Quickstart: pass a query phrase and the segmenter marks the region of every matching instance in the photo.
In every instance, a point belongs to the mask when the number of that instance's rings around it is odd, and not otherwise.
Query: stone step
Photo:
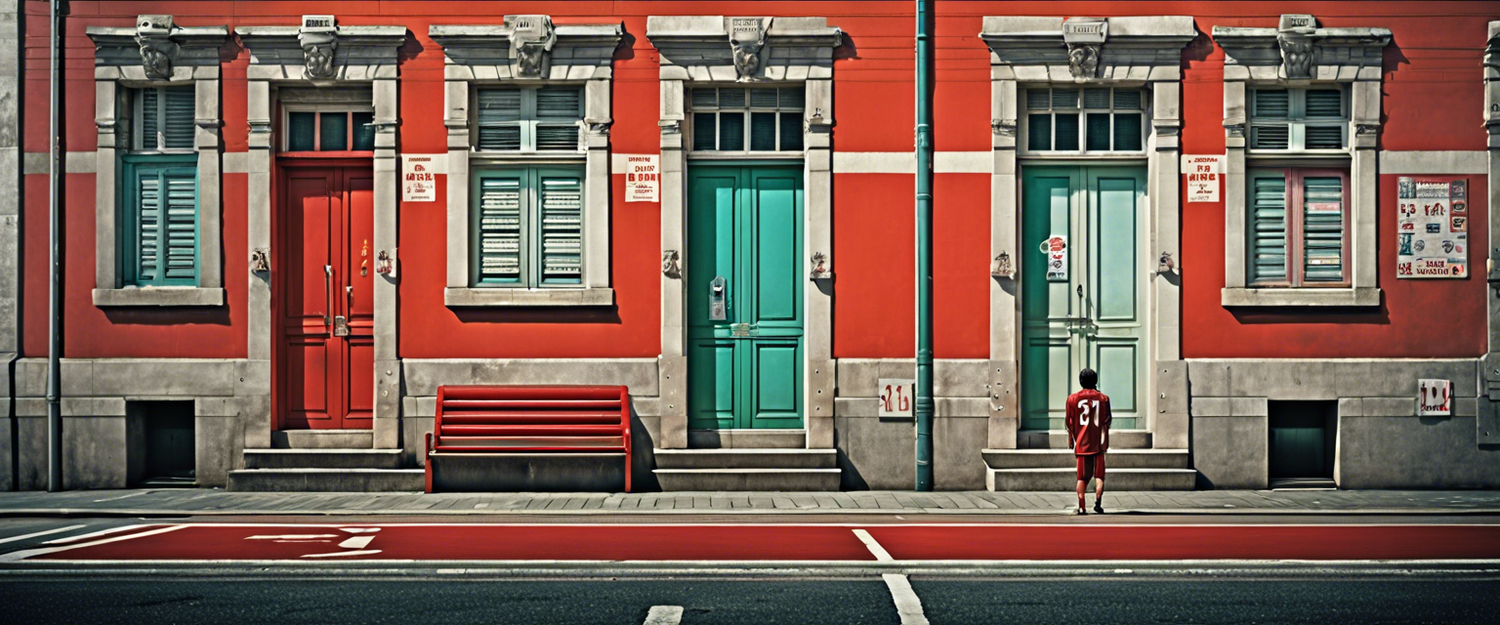
[[[986,449],[981,452],[989,468],[998,469],[1021,468],[1059,468],[1076,467],[1075,455],[1069,449]],[[1106,455],[1106,470],[1137,468],[1190,469],[1191,457],[1188,449],[1111,449]]]
[[[232,491],[285,492],[303,491],[312,492],[360,492],[423,491],[425,482],[424,471],[420,469],[316,468],[253,469],[229,471],[227,489]]]
[[[840,468],[743,468],[729,469],[719,468],[715,469],[657,469],[653,471],[663,492],[704,491],[838,491],[840,486]]]
[[[806,431],[799,429],[722,429],[718,430],[689,430],[688,447],[695,449],[716,449],[739,448],[762,449],[799,449],[806,448]]]
[[[832,449],[655,449],[654,453],[656,467],[661,469],[764,468],[798,469],[803,468],[833,468],[837,466],[837,451]]]
[[[1019,432],[1018,447],[1025,449],[1070,449],[1066,430],[1032,430]],[[1153,440],[1152,433],[1146,430],[1113,430],[1109,433],[1111,449],[1148,449],[1152,447]]]
[[[992,491],[1039,491],[1072,492],[1076,487],[1076,468],[1033,468],[987,469],[987,488]],[[1107,467],[1106,491],[1146,491],[1195,490],[1197,471],[1190,469],[1131,468],[1116,469]]]
[[[284,430],[272,431],[272,448],[292,449],[373,449],[373,430],[305,430]]]
[[[245,469],[295,469],[300,468],[323,469],[351,468],[400,469],[403,451],[398,449],[327,449],[308,448],[304,449],[245,449]]]

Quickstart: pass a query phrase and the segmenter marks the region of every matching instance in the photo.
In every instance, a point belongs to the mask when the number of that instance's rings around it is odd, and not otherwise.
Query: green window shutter
[[[579,149],[579,122],[583,119],[582,104],[582,88],[570,87],[541,87],[535,91],[537,124],[536,129],[536,150],[554,150],[575,151]]]
[[[154,88],[148,88],[137,91],[140,99],[139,115],[140,137],[141,149],[148,150],[158,149],[159,129],[159,113],[160,101],[159,90]]]
[[[522,131],[521,127],[523,94],[519,88],[488,88],[479,90],[477,94],[477,109],[476,113],[478,142],[477,147],[482,150],[519,151],[522,146]]]
[[[540,223],[538,231],[541,273],[539,282],[543,285],[568,284],[581,284],[582,269],[583,179],[581,171],[547,170],[538,175],[539,219]]]
[[[1283,283],[1287,281],[1287,235],[1286,182],[1282,174],[1254,176],[1251,181],[1251,226],[1249,243],[1251,258],[1251,283]]]
[[[126,200],[124,247],[126,284],[140,286],[195,285],[198,281],[199,264],[198,260],[199,244],[196,175],[196,168],[190,165],[157,165],[146,164],[133,166],[127,179],[132,182]]]
[[[1275,90],[1258,89],[1252,92],[1251,109],[1252,124],[1250,130],[1250,148],[1255,149],[1265,149],[1283,150],[1291,148],[1291,135],[1292,95],[1290,91],[1285,89]]]
[[[163,147],[167,149],[193,149],[195,128],[195,89],[191,86],[171,87],[161,89],[165,99],[164,114],[161,124],[164,141]]]
[[[475,284],[480,285],[513,285],[524,284],[523,261],[525,254],[523,237],[526,211],[526,171],[486,173],[477,177],[476,192],[477,209],[474,213]]]
[[[1306,177],[1303,183],[1304,193],[1303,214],[1304,282],[1342,282],[1344,278],[1344,266],[1343,249],[1344,241],[1343,190],[1342,179],[1338,177]]]

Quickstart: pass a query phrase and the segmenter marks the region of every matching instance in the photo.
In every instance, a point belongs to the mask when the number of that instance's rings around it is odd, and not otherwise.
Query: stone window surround
[[[686,96],[693,85],[741,84],[779,86],[802,81],[805,91],[804,126],[804,257],[810,278],[804,283],[804,335],[803,410],[807,449],[833,449],[835,366],[832,353],[832,310],[834,258],[832,254],[832,173],[833,51],[843,44],[843,32],[820,17],[759,17],[759,40],[749,45],[731,42],[731,16],[648,16],[646,36],[660,54],[661,170],[662,320],[660,430],[657,447],[673,449],[688,448],[687,410],[686,293],[680,269],[692,260],[685,257],[687,148],[683,132],[688,111]],[[819,255],[828,271],[813,277],[815,255]],[[756,58],[752,73],[742,78],[747,54]]]
[[[990,288],[990,423],[987,447],[1001,449],[1020,446],[1020,347],[1022,343],[1018,276],[1000,265],[1019,266],[1019,254],[1030,248],[1018,240],[1021,215],[1019,192],[1022,164],[1017,161],[1022,86],[1148,86],[1148,134],[1143,156],[1147,163],[1147,227],[1143,266],[1153,269],[1160,253],[1180,258],[1180,154],[1182,51],[1198,34],[1191,16],[1108,17],[1107,38],[1094,50],[1097,68],[1081,68],[1082,77],[1075,78],[1062,17],[985,16],[981,36],[991,51],[992,168],[991,251],[997,266]],[[1147,361],[1153,364],[1144,383],[1143,412],[1157,448],[1188,448],[1186,364],[1180,360],[1180,270],[1165,274],[1150,273],[1147,292]],[[1119,158],[1067,156],[1062,160],[1117,162]]]
[[[272,194],[273,178],[277,173],[273,126],[279,87],[370,87],[376,133],[373,159],[373,241],[375,250],[397,250],[398,169],[396,159],[398,116],[398,51],[407,39],[405,26],[337,26],[333,76],[327,79],[308,79],[298,26],[237,26],[235,32],[250,53],[250,63],[246,70],[249,157],[247,217],[247,248],[253,252],[271,252],[276,238],[271,226],[272,213],[280,207]],[[400,363],[397,350],[397,279],[385,275],[374,282],[374,447],[380,449],[400,448]],[[253,271],[247,257],[245,269],[248,275],[248,373],[258,380],[264,380],[266,396],[275,373],[271,362],[277,330],[271,315],[273,291],[269,273]],[[270,448],[273,406],[266,413],[246,416],[245,448]]]
[[[1487,187],[1487,223],[1482,226],[1471,224],[1471,228],[1483,227],[1487,229],[1491,250],[1487,258],[1500,260],[1500,218],[1495,207],[1500,206],[1500,21],[1490,21],[1487,26],[1487,43],[1483,59],[1484,109],[1488,168]],[[1487,352],[1479,364],[1483,382],[1481,396],[1489,401],[1479,401],[1479,431],[1489,433],[1500,431],[1500,287],[1500,263],[1493,263],[1486,278],[1490,287],[1487,291]],[[1470,265],[1477,267],[1477,262]]]
[[[1378,285],[1377,227],[1378,205],[1377,143],[1381,116],[1382,50],[1391,41],[1391,32],[1384,28],[1314,28],[1309,34],[1317,51],[1312,54],[1311,79],[1288,80],[1278,45],[1278,28],[1214,27],[1213,38],[1225,52],[1224,81],[1224,117],[1226,153],[1224,180],[1225,218],[1225,286],[1221,292],[1221,305],[1228,307],[1276,306],[1281,307],[1376,307],[1381,303],[1381,291]],[[1246,231],[1247,217],[1247,138],[1248,110],[1247,93],[1251,86],[1303,87],[1329,84],[1348,85],[1350,94],[1349,168],[1351,205],[1346,232],[1350,239],[1351,287],[1338,288],[1249,287],[1247,283]],[[1309,165],[1325,165],[1326,161],[1309,161]]]
[[[446,287],[443,302],[450,307],[517,306],[613,306],[615,293],[611,287],[611,184],[608,131],[612,122],[611,88],[614,53],[624,33],[622,23],[551,25],[547,16],[507,16],[503,25],[430,25],[428,34],[445,49],[445,119],[448,136]],[[584,150],[580,156],[585,170],[583,219],[582,286],[515,287],[473,287],[470,283],[470,163],[480,166],[527,163],[576,162],[578,157],[537,153],[497,155],[476,153],[472,145],[471,85],[526,85],[581,83],[584,88]],[[524,35],[514,25],[529,17],[547,26],[555,39],[538,72],[545,76],[528,77],[521,74],[512,41]]]
[[[175,50],[170,55],[170,77],[152,80],[144,67],[136,27],[88,27],[85,32],[95,42],[95,112],[97,131],[95,217],[96,277],[91,301],[98,307],[137,306],[160,307],[191,306],[222,306],[225,302],[222,265],[221,192],[220,48],[228,38],[227,26],[182,27],[171,26],[167,38]],[[120,152],[129,152],[130,134],[119,126],[118,104],[122,89],[193,85],[195,90],[195,125],[193,151],[197,156],[199,275],[198,286],[124,286],[119,248],[119,179],[121,172]],[[149,16],[139,17],[137,23],[145,22]]]

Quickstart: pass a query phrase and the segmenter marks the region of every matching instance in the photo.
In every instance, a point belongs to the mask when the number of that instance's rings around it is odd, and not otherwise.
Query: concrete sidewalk
[[[231,492],[215,489],[139,489],[129,490],[0,493],[0,517],[45,516],[320,515],[449,515],[772,514],[997,514],[1042,515],[1065,514],[1076,504],[1074,494],[1061,492],[943,492],[921,493],[905,491],[804,492],[590,493],[267,493]],[[1500,514],[1500,491],[1359,491],[1301,490],[1238,491],[1211,491],[1106,493],[1105,504],[1112,514]]]

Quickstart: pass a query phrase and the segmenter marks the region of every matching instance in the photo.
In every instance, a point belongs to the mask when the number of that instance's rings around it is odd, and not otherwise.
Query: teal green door
[[[1099,372],[1099,389],[1111,398],[1114,429],[1134,429],[1141,414],[1146,357],[1144,287],[1147,268],[1142,266],[1142,237],[1144,230],[1144,170],[1138,167],[1033,166],[1023,170],[1021,261],[1023,324],[1022,380],[1023,430],[1063,430],[1064,400],[1077,386],[1077,372],[1087,366]],[[1061,237],[1064,244],[1060,259],[1047,243]]]
[[[801,167],[693,166],[690,170],[684,279],[687,291],[687,332],[689,428],[698,429],[745,428],[802,428],[803,272],[802,252],[803,196]]]

